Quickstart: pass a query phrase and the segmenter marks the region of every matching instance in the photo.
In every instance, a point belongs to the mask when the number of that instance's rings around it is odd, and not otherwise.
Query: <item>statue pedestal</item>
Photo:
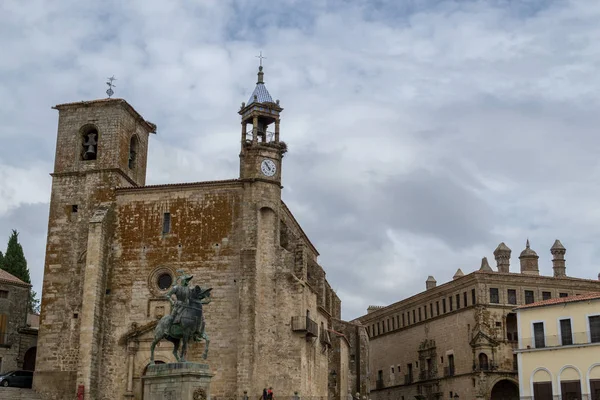
[[[146,374],[142,377],[143,383],[144,400],[210,400],[210,381],[212,376],[209,372],[209,368],[207,364],[203,364],[190,362],[174,363],[152,365],[148,366]]]

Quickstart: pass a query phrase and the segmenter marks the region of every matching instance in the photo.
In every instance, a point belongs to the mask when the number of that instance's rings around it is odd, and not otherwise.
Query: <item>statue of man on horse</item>
[[[170,301],[172,308],[171,314],[163,317],[156,326],[154,333],[154,338],[151,348],[151,363],[154,363],[154,352],[156,344],[164,339],[171,341],[174,345],[173,353],[176,359],[181,362],[185,362],[186,353],[189,340],[200,341],[205,340],[205,349],[202,357],[206,360],[208,353],[209,339],[205,329],[205,319],[203,313],[203,305],[210,303],[210,296],[212,288],[204,289],[197,285],[192,288],[189,283],[194,276],[185,274],[182,270],[178,270],[179,276],[176,281],[174,286],[170,289],[166,296]],[[182,345],[181,353],[178,353],[180,341]]]

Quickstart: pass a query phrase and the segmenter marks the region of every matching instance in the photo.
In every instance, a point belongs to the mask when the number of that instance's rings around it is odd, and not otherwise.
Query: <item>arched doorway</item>
[[[36,355],[37,351],[37,347],[31,347],[25,352],[23,366],[23,370],[34,371],[35,369]]]
[[[490,400],[519,400],[519,390],[517,384],[509,380],[504,379],[496,383],[492,389],[491,394]]]

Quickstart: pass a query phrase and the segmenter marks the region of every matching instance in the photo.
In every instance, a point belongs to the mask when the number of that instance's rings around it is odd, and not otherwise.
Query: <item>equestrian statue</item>
[[[205,348],[202,356],[203,360],[207,358],[210,341],[205,329],[205,319],[203,313],[203,305],[211,302],[210,295],[213,288],[204,289],[197,285],[191,288],[189,283],[194,276],[185,274],[181,270],[177,270],[180,274],[175,283],[166,295],[172,305],[171,314],[163,317],[158,323],[154,331],[154,339],[151,345],[151,364],[154,364],[154,351],[157,344],[164,339],[171,341],[174,345],[173,354],[178,362],[186,362],[187,347],[190,339],[198,342],[204,339],[205,343]],[[181,353],[179,353],[179,346],[182,341]],[[174,295],[176,300],[172,299]]]

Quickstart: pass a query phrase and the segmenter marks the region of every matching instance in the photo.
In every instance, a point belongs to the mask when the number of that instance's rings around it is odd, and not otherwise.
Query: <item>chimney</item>
[[[434,277],[433,276],[429,276],[426,281],[426,290],[432,289],[435,288],[437,283]]]
[[[566,269],[565,260],[564,256],[567,250],[557,238],[550,250],[553,257],[552,263],[553,265],[554,277],[566,277]]]
[[[519,257],[521,266],[521,273],[531,275],[539,275],[539,271],[538,262],[539,257],[535,251],[530,248],[530,244],[528,238],[526,242],[526,247],[521,253]]]
[[[483,257],[481,263],[480,271],[489,272],[493,272],[493,271],[488,262],[487,257]]]
[[[459,268],[453,277],[453,280],[457,279],[464,276],[464,275],[463,271]]]
[[[510,260],[511,254],[511,249],[507,247],[505,243],[501,242],[495,250],[493,254],[494,254],[497,265],[498,272],[509,273]]]

